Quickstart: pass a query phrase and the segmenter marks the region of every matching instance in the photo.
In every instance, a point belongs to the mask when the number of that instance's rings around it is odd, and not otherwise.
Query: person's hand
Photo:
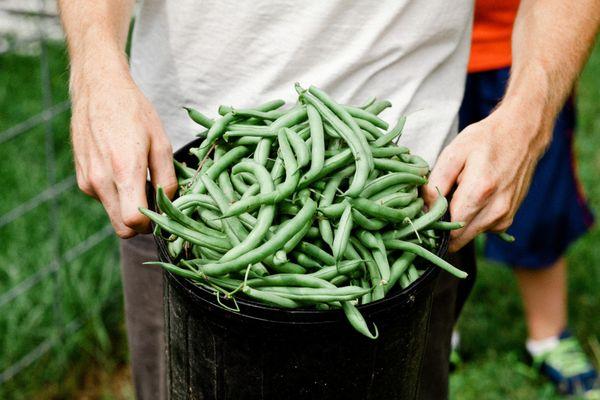
[[[503,232],[511,225],[515,214],[528,189],[535,166],[549,140],[551,127],[544,123],[545,119],[534,115],[524,115],[521,111],[501,106],[487,118],[464,129],[442,152],[430,175],[429,181],[423,191],[427,203],[431,205],[437,196],[436,186],[445,197],[456,187],[450,202],[450,213],[452,221],[465,222],[465,228],[451,232],[450,252],[457,251],[469,242],[478,234],[486,231]]]
[[[72,117],[71,128],[78,187],[85,193],[101,201],[118,236],[128,238],[138,233],[147,233],[150,229],[150,221],[138,211],[138,206],[147,207],[146,192],[145,188],[148,169],[154,186],[162,186],[170,197],[176,191],[177,183],[172,162],[172,149],[155,110],[132,80],[125,65],[121,65],[111,72],[111,67],[85,74],[72,74],[71,88],[72,100]]]

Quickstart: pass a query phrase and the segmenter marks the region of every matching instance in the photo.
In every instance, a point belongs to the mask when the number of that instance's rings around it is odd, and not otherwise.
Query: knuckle
[[[99,168],[96,168],[92,171],[91,171],[88,177],[89,184],[92,188],[96,190],[105,187],[109,180],[107,174]]]
[[[506,231],[511,226],[513,222],[513,218],[512,217],[508,217],[501,220],[497,223],[494,230],[500,232]]]
[[[495,191],[497,187],[494,180],[488,179],[481,184],[478,189],[477,196],[478,200],[485,200],[491,197],[492,195]]]
[[[137,213],[132,213],[127,215],[123,215],[123,221],[124,225],[128,227],[133,229],[141,227],[145,225],[147,221],[146,217],[145,217],[140,213],[135,212]]]
[[[116,231],[114,232],[118,235],[117,236],[123,239],[128,239],[136,235],[136,233],[134,230],[123,228],[118,228],[114,230]]]
[[[88,180],[83,177],[81,173],[77,173],[76,176],[77,185],[80,190],[84,193],[89,196],[93,196],[94,192],[93,188],[91,184]]]

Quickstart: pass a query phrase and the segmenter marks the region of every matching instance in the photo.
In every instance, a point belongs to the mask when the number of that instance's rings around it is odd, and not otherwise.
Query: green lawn
[[[0,387],[0,399],[30,399],[32,392],[64,393],[79,384],[73,367],[92,361],[106,369],[125,359],[122,328],[121,293],[116,241],[111,234],[99,241],[97,246],[71,261],[64,262],[58,272],[49,274],[19,296],[0,306],[0,373],[21,360],[38,346],[50,346],[37,361]],[[52,269],[53,246],[57,245],[62,256],[107,224],[102,208],[94,201],[80,194],[75,185],[56,197],[60,209],[56,225],[51,224],[51,202],[47,202],[0,228],[0,298],[35,274]],[[0,185],[3,189],[0,204],[0,217],[47,188],[48,171],[45,154],[45,130],[42,125],[0,144]],[[0,132],[42,111],[39,58],[8,53],[0,56]],[[68,131],[69,113],[65,112],[52,122],[56,151],[56,180],[61,181],[73,174]],[[53,102],[58,103],[67,99],[66,55],[62,46],[52,46],[49,55],[52,82]]]
[[[111,370],[126,359],[126,353],[122,320],[120,279],[114,238],[109,237],[74,261],[65,264],[58,273],[51,275],[14,300],[0,307],[0,372],[21,358],[45,340],[56,337],[56,345],[44,356],[0,388],[0,398],[18,399],[59,397],[68,398],[82,385],[81,378],[92,369]],[[538,377],[522,360],[522,346],[526,333],[515,283],[510,271],[502,267],[482,262],[478,282],[460,323],[465,363],[451,376],[452,397],[456,399],[556,399],[551,387]],[[0,228],[0,261],[0,297],[33,274],[48,266],[52,259],[52,239],[58,235],[61,253],[83,241],[107,223],[101,207],[72,187],[58,197],[61,211],[57,229],[51,230],[49,203],[29,212],[22,218]],[[0,203],[0,216],[47,188],[47,172],[44,149],[44,128],[39,127],[0,145],[0,184],[4,188]],[[596,229],[570,250],[569,257],[571,267],[569,280],[571,321],[576,334],[587,344],[600,333],[600,297],[597,289],[600,285],[600,247],[595,245],[600,239],[600,232]],[[600,191],[598,173],[600,169],[599,139],[600,120],[600,47],[596,49],[578,87],[579,123],[577,141],[581,177],[593,207],[600,209]],[[2,53],[0,62],[0,132],[42,110],[38,58]],[[53,122],[56,146],[58,181],[73,174],[68,135],[68,114],[64,113]],[[67,99],[66,57],[62,47],[54,46],[50,51],[54,103]],[[72,320],[82,321],[82,328],[62,336],[56,335]]]

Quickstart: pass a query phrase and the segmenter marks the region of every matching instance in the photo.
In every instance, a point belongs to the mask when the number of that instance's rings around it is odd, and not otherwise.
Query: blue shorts
[[[543,268],[551,265],[563,255],[570,244],[586,232],[591,226],[594,220],[576,177],[572,146],[575,123],[575,112],[573,99],[569,99],[559,115],[554,130],[551,145],[539,163],[533,177],[531,187],[515,217],[513,224],[507,231],[517,239],[514,243],[505,243],[495,235],[487,235],[485,250],[486,257],[509,265],[535,269]],[[465,95],[460,111],[460,129],[479,121],[489,115],[503,95],[509,75],[509,68],[469,74],[466,85]]]

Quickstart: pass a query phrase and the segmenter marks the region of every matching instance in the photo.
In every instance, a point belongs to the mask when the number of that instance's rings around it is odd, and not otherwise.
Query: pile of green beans
[[[426,183],[429,167],[426,161],[395,143],[402,133],[405,119],[401,118],[393,128],[378,116],[391,103],[372,99],[362,106],[341,105],[323,91],[313,87],[306,90],[297,85],[298,103],[285,110],[283,101],[276,100],[246,110],[221,105],[218,118],[212,119],[193,109],[186,109],[191,119],[203,127],[201,144],[190,151],[199,160],[194,166],[174,161],[180,186],[178,194],[172,202],[160,187],[156,195],[157,212],[141,209],[155,224],[155,234],[165,238],[172,263],[151,262],[214,291],[220,302],[223,297],[235,300],[238,295],[278,308],[342,309],[353,328],[368,337],[377,338],[377,326],[370,329],[356,306],[383,299],[393,288],[407,288],[424,272],[414,261],[420,257],[460,278],[467,275],[436,255],[441,231],[461,228],[462,224],[440,221],[449,206],[442,195],[426,210],[418,188]]]

